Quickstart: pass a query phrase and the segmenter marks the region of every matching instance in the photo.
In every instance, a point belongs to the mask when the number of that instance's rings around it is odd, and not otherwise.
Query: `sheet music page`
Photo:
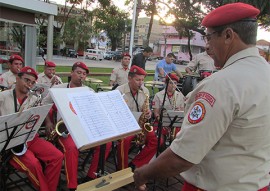
[[[118,134],[119,134],[136,130],[140,129],[140,128],[137,122],[132,113],[125,102],[119,90],[112,90],[114,91],[106,92],[101,92],[97,94],[106,111],[108,116],[117,128],[116,129]]]
[[[48,113],[52,105],[53,104],[48,105],[35,107],[22,111],[22,113],[15,113],[3,116],[0,116],[0,151],[2,150],[8,138],[12,138],[11,139],[6,149],[9,149],[14,147],[25,142],[31,141],[34,137]],[[13,136],[12,137],[8,137],[7,135],[11,136],[11,133],[15,127],[17,127],[15,132]],[[8,130],[8,134],[7,132],[6,130]]]
[[[97,96],[97,93],[89,91],[83,91],[85,92],[75,93],[70,93],[69,92],[68,97],[75,111],[84,130],[85,134],[87,134],[89,140],[92,142],[105,139],[114,135],[117,133],[115,125],[111,122],[108,116],[108,113],[105,112],[103,106],[102,108],[102,104]]]

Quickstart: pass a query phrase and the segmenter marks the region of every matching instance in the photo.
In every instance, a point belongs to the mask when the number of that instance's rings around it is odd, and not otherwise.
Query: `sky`
[[[259,40],[263,39],[268,41],[269,43],[270,41],[270,32],[268,32],[263,29],[260,29],[259,27],[257,34],[257,40]],[[124,8],[122,7],[126,7],[124,5],[124,0],[112,0],[116,6]],[[65,0],[51,0],[54,1],[60,4],[64,4],[65,2]]]

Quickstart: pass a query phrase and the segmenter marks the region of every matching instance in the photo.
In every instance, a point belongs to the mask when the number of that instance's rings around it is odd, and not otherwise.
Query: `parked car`
[[[85,58],[90,59],[96,60],[100,60],[100,61],[104,59],[104,52],[102,50],[96,49],[87,49],[85,54]]]
[[[122,51],[118,51],[114,52],[113,60],[114,59],[116,61],[118,61],[122,59]]]
[[[69,57],[76,58],[78,57],[78,52],[77,54],[76,50],[72,49],[69,49],[68,52],[67,56]]]
[[[104,53],[104,59],[108,60],[112,60],[114,55],[114,52],[112,51],[108,51]]]

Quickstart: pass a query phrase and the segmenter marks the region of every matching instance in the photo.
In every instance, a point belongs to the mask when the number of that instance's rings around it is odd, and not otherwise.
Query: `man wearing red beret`
[[[60,146],[61,146],[64,153],[65,166],[67,182],[67,186],[70,191],[76,190],[78,183],[77,179],[78,171],[78,162],[79,152],[71,136],[69,135],[66,137],[57,137],[55,141],[58,141]],[[51,88],[75,88],[84,86],[83,83],[89,71],[88,67],[82,62],[77,62],[73,64],[71,74],[70,73],[71,78],[70,82],[56,85]],[[94,155],[93,159],[88,172],[90,179],[96,178],[96,174],[98,166],[99,156],[100,147],[99,146],[95,148]],[[61,116],[58,114],[56,114],[56,122],[53,121],[51,116],[48,115],[45,120],[46,128],[49,137],[51,131],[55,128],[56,123],[61,120]],[[53,103],[52,97],[48,93],[47,96],[42,100],[42,104],[46,105],[47,104]],[[106,147],[106,157],[108,157],[111,146],[111,143],[108,143]],[[90,91],[95,91],[90,88],[89,87]],[[54,111],[55,113],[58,111]]]
[[[63,158],[63,154],[49,142],[48,142],[36,135],[33,140],[26,143],[26,145],[23,144],[15,147],[11,150],[13,154],[12,155],[10,160],[10,164],[18,170],[26,174],[31,182],[38,190],[43,191],[49,191],[47,190],[56,191],[57,189]],[[38,101],[37,97],[31,94],[29,90],[33,87],[37,79],[37,75],[36,71],[32,68],[27,66],[27,67],[22,68],[16,77],[16,84],[14,89],[7,90],[3,92],[0,92],[0,116],[7,115],[13,113],[19,112],[24,110],[35,106]],[[45,168],[42,167],[40,161],[43,161]]]
[[[116,88],[123,94],[123,97],[131,111],[134,112],[141,112],[145,109],[143,107],[147,94],[149,97],[149,90],[143,86],[144,80],[147,73],[141,68],[135,65],[130,68],[130,71],[128,77],[128,83],[121,85]],[[152,159],[155,154],[157,150],[157,140],[156,136],[154,132],[150,132],[146,134],[145,145],[138,155],[128,164],[128,153],[132,141],[135,137],[135,135],[130,136],[125,138],[120,141],[117,147],[118,153],[117,151],[118,159],[118,166],[119,170],[129,167],[135,168],[140,167],[148,163]],[[148,120],[151,116],[151,112],[149,106],[145,115]]]
[[[23,66],[24,61],[22,57],[14,54],[15,55],[11,55],[8,63],[9,69],[10,70],[4,73],[0,76],[0,85],[5,87],[9,89],[10,88],[16,83],[16,77],[19,72]]]
[[[170,146],[153,162],[134,171],[135,184],[141,190],[145,190],[144,184],[151,178],[163,178],[180,174],[186,180],[181,191],[206,190],[254,190],[267,191],[270,180],[269,170],[270,166],[270,146],[269,142],[270,132],[270,96],[269,92],[270,86],[270,65],[260,56],[256,46],[257,24],[256,17],[259,13],[258,9],[250,5],[242,3],[235,3],[222,6],[212,11],[203,19],[202,25],[208,28],[204,37],[206,44],[213,52],[214,65],[221,70],[200,82],[194,90],[188,94],[185,107],[185,117],[180,132]]]
[[[54,85],[61,84],[62,82],[62,81],[60,77],[55,75],[55,71],[56,65],[54,62],[50,61],[46,61],[44,67],[44,72],[40,73],[38,76],[38,83],[42,84],[46,84],[50,86],[48,87],[52,87]]]
[[[127,53],[123,53],[121,61],[121,65],[113,69],[110,79],[110,86],[114,86],[114,90],[117,86],[122,85],[128,82],[128,77],[129,69],[128,67],[130,62],[131,56]]]

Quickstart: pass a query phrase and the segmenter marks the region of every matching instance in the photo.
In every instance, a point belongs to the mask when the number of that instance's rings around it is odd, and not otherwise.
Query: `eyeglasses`
[[[27,84],[35,85],[36,83],[36,81],[31,81],[30,79],[21,77],[22,80]]]
[[[211,39],[211,35],[215,34],[216,33],[220,31],[215,31],[213,32],[202,36],[202,41],[203,39],[206,43],[210,41]]]

